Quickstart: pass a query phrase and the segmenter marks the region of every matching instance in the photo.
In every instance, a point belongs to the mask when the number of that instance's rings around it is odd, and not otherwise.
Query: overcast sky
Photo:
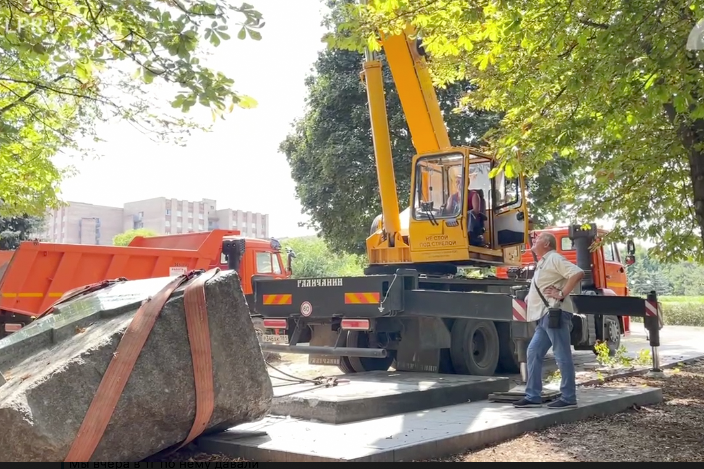
[[[238,108],[223,121],[218,121],[212,133],[193,135],[187,148],[162,144],[155,144],[130,125],[100,127],[100,136],[109,142],[100,145],[102,159],[89,161],[71,160],[79,173],[62,184],[62,200],[121,206],[125,202],[157,197],[197,200],[204,198],[217,199],[219,209],[227,208],[266,213],[270,214],[270,235],[275,237],[298,236],[313,233],[296,225],[305,220],[295,196],[294,185],[285,156],[278,152],[278,147],[289,131],[293,120],[303,115],[306,92],[304,81],[320,51],[326,46],[320,41],[325,29],[320,26],[323,9],[321,0],[251,0],[252,4],[263,14],[266,25],[261,31],[262,41],[236,40],[236,30],[228,31],[233,38],[214,50],[214,55],[208,62],[234,79],[236,89],[253,97],[259,102],[256,109],[243,110]],[[211,123],[210,112],[201,113],[205,124]],[[60,164],[67,160],[62,158],[56,161]]]

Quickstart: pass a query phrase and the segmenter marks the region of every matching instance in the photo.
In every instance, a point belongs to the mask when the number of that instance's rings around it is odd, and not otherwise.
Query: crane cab
[[[444,151],[416,155],[412,161],[410,205],[400,216],[402,238],[410,251],[410,264],[417,266],[429,265],[438,267],[442,265],[459,267],[466,266],[521,265],[521,249],[528,241],[529,228],[523,176],[508,178],[503,170],[498,170],[499,164],[491,156],[469,147],[456,147]],[[383,263],[375,254],[373,246],[369,246],[370,265]],[[384,232],[379,218],[372,228],[372,238]],[[491,177],[493,169],[497,173]]]
[[[408,242],[413,263],[438,262],[448,262],[458,265],[520,265],[520,249],[527,241],[529,229],[523,177],[507,178],[503,170],[498,170],[498,163],[490,156],[471,148],[459,147],[438,153],[417,155],[413,158],[412,185],[408,225]]]

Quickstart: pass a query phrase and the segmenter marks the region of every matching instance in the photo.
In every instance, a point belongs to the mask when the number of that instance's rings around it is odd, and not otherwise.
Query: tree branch
[[[48,86],[31,81],[14,79],[7,77],[0,77],[0,80],[18,83],[27,84],[34,86],[34,89],[33,89],[24,95],[19,96],[17,100],[8,104],[0,109],[0,116],[18,105],[23,103],[32,96],[42,90],[46,90],[53,91],[60,94],[67,94],[72,96],[89,98],[89,97],[54,89]],[[56,83],[68,76],[62,75],[51,81]]]
[[[599,23],[586,19],[578,19],[578,22],[583,25],[603,30],[608,30],[610,26],[611,25],[600,23]]]

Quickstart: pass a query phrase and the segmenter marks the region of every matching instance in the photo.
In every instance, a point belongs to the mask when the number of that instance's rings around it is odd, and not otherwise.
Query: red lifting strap
[[[187,444],[203,432],[212,415],[214,404],[212,357],[204,289],[206,281],[218,273],[220,269],[216,268],[204,273],[200,271],[193,271],[177,277],[141,306],[124,334],[106,371],[69,452],[64,462],[88,462],[101,440],[138,358],[155,323],[164,305],[174,291],[184,283],[198,275],[197,279],[185,288],[184,301],[187,326],[194,370],[196,401],[196,414],[192,428],[186,439],[177,449]]]

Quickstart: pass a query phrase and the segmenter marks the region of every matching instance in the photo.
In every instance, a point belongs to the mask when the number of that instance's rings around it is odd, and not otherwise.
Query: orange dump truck
[[[600,289],[604,289],[607,294],[618,296],[628,296],[627,276],[625,267],[635,262],[635,246],[630,240],[627,244],[627,252],[623,259],[616,243],[606,243],[592,252],[591,268],[595,286]],[[577,253],[569,237],[569,227],[551,227],[546,229],[531,231],[531,238],[533,239],[542,232],[548,232],[555,236],[557,243],[557,251],[573,263],[577,264]],[[532,267],[535,263],[528,246],[523,246],[521,260],[522,267],[500,267],[495,270],[498,278],[532,278]],[[629,316],[621,316],[623,332],[629,332]],[[599,228],[597,232],[601,238],[609,232]]]
[[[258,276],[277,278],[289,278],[291,270],[291,252],[285,266],[281,254],[281,247],[278,241],[241,237],[238,230],[215,230],[208,232],[150,237],[136,237],[128,247],[24,242],[14,251],[0,251],[0,338],[15,331],[32,321],[33,317],[48,309],[66,292],[86,285],[123,277],[129,280],[174,276],[190,270],[217,267],[238,270],[242,281],[242,287],[250,305],[254,305],[252,278]]]

